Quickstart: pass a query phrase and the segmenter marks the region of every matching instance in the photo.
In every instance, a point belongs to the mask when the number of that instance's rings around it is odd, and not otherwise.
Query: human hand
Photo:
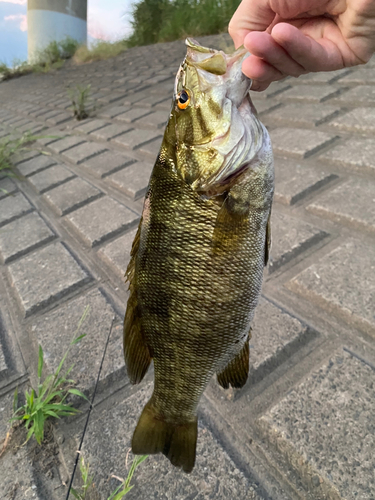
[[[266,89],[272,81],[280,80],[288,76],[296,77],[309,72],[330,71],[365,63],[369,60],[375,50],[375,0],[243,0],[229,23],[229,32],[237,49],[242,43],[251,54],[243,63],[243,72],[253,80],[252,90],[260,91]]]

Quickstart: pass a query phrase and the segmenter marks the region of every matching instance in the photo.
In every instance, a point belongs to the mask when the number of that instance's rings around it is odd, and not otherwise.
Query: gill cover
[[[264,145],[265,139],[268,135],[256,116],[254,108],[250,101],[249,92],[251,82],[241,71],[242,62],[248,54],[244,48],[239,49],[229,56],[223,52],[203,47],[193,39],[187,38],[187,54],[179,69],[175,83],[175,106],[171,117],[174,121],[177,156],[177,169],[186,182],[199,193],[208,197],[219,195],[228,190],[238,177],[246,172]]]

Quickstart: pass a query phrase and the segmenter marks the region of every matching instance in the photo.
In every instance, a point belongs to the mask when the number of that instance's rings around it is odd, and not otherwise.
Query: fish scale
[[[155,379],[153,395],[145,407],[133,435],[132,448],[135,454],[164,453],[174,465],[189,473],[194,467],[197,436],[197,409],[200,398],[211,377],[216,373],[222,387],[241,387],[246,381],[249,369],[249,347],[250,325],[260,293],[264,268],[269,249],[269,221],[273,190],[273,161],[268,133],[253,113],[248,92],[249,82],[245,81],[240,69],[245,52],[240,50],[231,56],[199,46],[195,41],[187,41],[188,54],[178,73],[170,118],[165,132],[161,150],[152,173],[141,220],[134,242],[127,272],[130,294],[124,324],[124,351],[129,378],[134,383],[140,382],[153,359]],[[228,120],[244,120],[236,130],[244,130],[245,136],[235,137],[230,133],[231,121],[220,127],[230,132],[215,137],[212,126],[203,127],[195,120],[210,120],[212,114],[212,123]],[[244,153],[243,137],[255,142],[247,146],[248,156]],[[241,107],[241,113],[234,112],[219,114],[224,109]],[[210,95],[205,77],[216,92]],[[179,108],[178,96],[183,90],[184,95]],[[197,107],[205,109],[197,114]],[[198,139],[199,151],[194,147]],[[225,91],[230,82],[230,92]]]

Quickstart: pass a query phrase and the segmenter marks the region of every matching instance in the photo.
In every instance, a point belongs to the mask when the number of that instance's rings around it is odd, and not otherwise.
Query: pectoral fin
[[[217,378],[218,382],[224,389],[228,389],[230,385],[235,388],[240,388],[244,386],[247,380],[249,371],[249,337],[248,337],[241,351],[237,355],[226,367],[223,371],[217,374]]]
[[[151,356],[148,348],[146,344],[141,324],[141,317],[137,299],[135,268],[135,261],[139,248],[142,219],[133,243],[131,254],[131,258],[126,273],[126,277],[129,282],[129,288],[130,294],[127,305],[124,322],[124,354],[127,371],[131,383],[135,384],[141,382],[151,362]]]

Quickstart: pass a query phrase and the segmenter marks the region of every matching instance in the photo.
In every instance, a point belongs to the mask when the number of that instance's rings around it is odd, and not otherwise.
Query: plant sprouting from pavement
[[[119,500],[124,499],[125,495],[135,486],[130,484],[136,469],[140,464],[148,458],[148,455],[144,455],[142,456],[136,456],[133,460],[126,479],[122,481],[120,485],[111,493],[107,500]],[[89,474],[90,467],[88,463],[87,466],[82,455],[80,458],[80,470],[83,484],[80,488],[80,492],[76,489],[72,488],[71,491],[73,495],[76,500],[86,500],[86,495],[89,493],[94,481],[94,477]]]
[[[83,120],[89,116],[90,94],[91,88],[90,84],[86,86],[77,85],[74,89],[67,89],[68,95],[72,103],[72,108],[74,115],[77,120]]]
[[[72,347],[85,337],[85,335],[78,335],[80,329],[88,314],[89,306],[87,306],[78,324],[77,329],[69,346],[55,372],[47,376],[43,382],[41,382],[42,374],[44,363],[43,347],[39,346],[38,366],[38,384],[37,389],[31,388],[31,391],[25,391],[25,404],[17,409],[18,401],[18,390],[16,389],[14,396],[13,409],[14,413],[11,421],[17,420],[23,422],[28,430],[26,442],[34,435],[37,442],[41,444],[44,438],[45,421],[50,418],[59,418],[63,416],[69,416],[77,413],[79,411],[69,404],[65,403],[66,399],[69,394],[73,394],[81,397],[87,399],[85,395],[80,391],[72,386],[75,382],[68,377],[74,365],[69,368],[64,375],[62,369],[69,352]]]
[[[21,153],[30,149],[30,148],[24,146],[42,137],[40,136],[35,136],[28,132],[17,138],[12,137],[8,138],[0,139],[0,171],[7,169],[9,170],[9,175],[12,168],[12,158],[17,154]]]

